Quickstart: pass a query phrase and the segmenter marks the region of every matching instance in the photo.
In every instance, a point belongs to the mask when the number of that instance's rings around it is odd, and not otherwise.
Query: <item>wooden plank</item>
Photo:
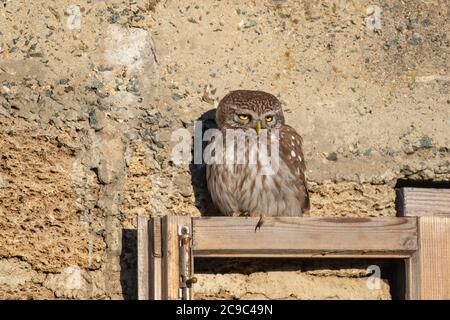
[[[351,257],[369,257],[408,258],[417,248],[417,223],[416,218],[382,217],[378,218],[317,218],[287,217],[265,218],[262,227],[255,232],[255,227],[259,218],[229,217],[211,217],[207,218],[193,218],[194,257],[336,257],[340,258]]]
[[[416,300],[420,299],[420,283],[419,279],[420,273],[420,255],[418,251],[415,251],[409,259],[406,259],[405,264],[405,300]]]
[[[150,298],[149,291],[149,266],[148,245],[149,241],[148,226],[148,219],[144,217],[139,216],[137,219],[137,244],[138,248],[137,267],[137,278],[138,296],[138,300],[147,300]]]
[[[450,189],[415,188],[400,188],[396,190],[397,192],[397,211],[400,216],[421,216],[444,215],[450,215]]]
[[[450,217],[419,217],[419,249],[420,260],[417,274],[419,275],[418,279],[420,291],[420,299],[435,299],[450,300]]]
[[[192,229],[191,217],[187,216],[165,216],[162,221],[162,254],[163,286],[162,298],[165,300],[176,300],[180,299],[179,291],[180,287],[180,252],[178,232],[178,226],[186,226]]]
[[[149,268],[150,290],[150,300],[162,300],[162,255],[161,222],[161,217],[154,217],[149,222],[149,230],[151,230],[151,234],[149,244],[149,251],[150,259]]]

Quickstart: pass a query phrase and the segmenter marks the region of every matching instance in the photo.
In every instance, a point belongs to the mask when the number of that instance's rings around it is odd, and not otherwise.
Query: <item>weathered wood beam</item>
[[[435,217],[419,217],[419,224],[420,272],[421,285],[420,286],[421,299],[441,299],[450,300],[450,217]]]
[[[148,219],[144,217],[138,217],[137,222],[137,250],[138,254],[137,261],[137,278],[138,300],[148,300],[150,297],[149,267],[149,240]]]
[[[295,217],[265,218],[262,227],[255,231],[258,218],[206,217],[204,218],[193,218],[193,242],[194,257],[307,257],[314,258],[327,257],[346,258],[363,257],[408,258],[417,248],[417,218],[382,217],[376,218],[317,218]]]
[[[415,188],[400,188],[396,190],[397,194],[397,211],[399,216],[443,216],[450,215],[450,189]]]
[[[407,263],[406,267],[407,283],[407,299],[438,300],[450,300],[450,217],[434,216],[423,216],[419,218],[419,249]]]
[[[397,194],[397,211],[399,216],[408,217],[417,217],[418,221],[418,249],[406,263],[405,267],[406,277],[406,299],[450,299],[450,189],[416,188],[401,188],[396,190]]]
[[[160,217],[156,217],[149,220],[149,229],[151,233],[149,241],[149,269],[150,291],[150,300],[161,300],[162,298],[162,235],[161,236],[162,230],[161,219]]]
[[[163,291],[162,292],[162,299],[167,300],[176,300],[180,299],[180,250],[179,235],[178,233],[179,227],[185,226],[192,230],[192,221],[190,216],[164,216],[162,219],[162,284]]]

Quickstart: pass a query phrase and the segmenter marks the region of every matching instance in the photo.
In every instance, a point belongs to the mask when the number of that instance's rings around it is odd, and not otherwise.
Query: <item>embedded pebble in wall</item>
[[[367,7],[366,12],[367,15],[366,20],[366,26],[371,30],[381,30],[382,26],[381,25],[381,14],[382,10],[379,6],[375,5],[371,5]]]
[[[1,175],[0,174],[0,197],[3,193],[3,191],[6,187],[6,180],[5,182]]]
[[[71,5],[66,8],[66,13],[68,16],[66,24],[67,28],[73,30],[77,30],[81,29],[81,16],[80,7],[76,5]]]

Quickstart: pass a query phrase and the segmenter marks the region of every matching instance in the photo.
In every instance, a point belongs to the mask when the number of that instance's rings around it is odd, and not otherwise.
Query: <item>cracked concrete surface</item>
[[[75,5],[69,1],[17,1],[0,1],[0,298],[41,299],[136,299],[136,216],[183,215],[201,216],[215,213],[206,190],[203,166],[174,166],[171,160],[171,133],[178,128],[193,130],[193,122],[201,117],[207,126],[213,125],[208,113],[229,90],[241,88],[267,90],[283,101],[287,121],[303,136],[312,204],[311,216],[395,216],[395,185],[401,180],[450,184],[449,135],[449,25],[447,1],[395,3],[388,1],[247,1],[226,0],[218,2],[120,0],[106,1],[81,0]],[[199,298],[390,299],[388,280],[382,282],[381,290],[367,291],[361,265],[324,274],[322,265],[315,270],[258,270],[254,272],[201,273]],[[367,7],[380,6],[381,30],[368,24]],[[279,290],[270,288],[274,282],[282,284]],[[351,276],[346,269],[356,270],[358,277]],[[80,20],[73,17],[79,8]]]

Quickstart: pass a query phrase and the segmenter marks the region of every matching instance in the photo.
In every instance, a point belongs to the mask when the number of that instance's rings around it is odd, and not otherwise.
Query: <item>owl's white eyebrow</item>
[[[233,111],[235,111],[235,113],[240,114],[247,114],[251,116],[253,118],[257,118],[258,116],[258,115],[254,110],[246,109],[241,109],[237,108]]]

